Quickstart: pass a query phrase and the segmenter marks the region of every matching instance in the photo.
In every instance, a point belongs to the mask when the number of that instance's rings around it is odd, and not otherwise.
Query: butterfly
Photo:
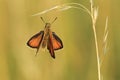
[[[52,23],[55,21],[57,18],[58,17],[55,18],[53,22],[51,23],[46,23],[42,17],[41,16],[41,20],[45,23],[45,27],[44,30],[41,31],[34,35],[28,40],[27,45],[32,48],[36,48],[37,49],[36,54],[36,56],[38,52],[40,47],[45,48],[47,45],[47,48],[52,58],[55,58],[55,52],[53,51],[58,50],[63,48],[63,44],[61,39],[57,36],[55,32],[52,32],[50,28]]]

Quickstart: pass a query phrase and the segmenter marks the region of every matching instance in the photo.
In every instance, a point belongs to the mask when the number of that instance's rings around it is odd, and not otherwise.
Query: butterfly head
[[[50,28],[51,24],[50,23],[46,23],[45,26],[45,28]]]

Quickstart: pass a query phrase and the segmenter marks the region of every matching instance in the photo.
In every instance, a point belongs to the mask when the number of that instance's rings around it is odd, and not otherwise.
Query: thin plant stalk
[[[95,25],[93,22],[93,27],[92,25],[94,34],[95,43],[96,51],[97,63],[98,75],[98,80],[101,80],[101,74],[100,61],[99,57],[98,44],[96,32]]]
[[[96,23],[98,12],[98,10],[94,8],[93,7],[93,2],[94,1],[90,0],[91,6],[91,11],[92,25],[94,35],[95,45],[96,51],[97,65],[98,79],[99,80],[101,80],[101,72],[100,61],[99,52],[98,43],[96,29]]]

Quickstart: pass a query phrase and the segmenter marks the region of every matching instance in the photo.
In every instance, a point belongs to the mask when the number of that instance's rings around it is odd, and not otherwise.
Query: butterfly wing
[[[63,44],[61,39],[54,33],[56,32],[52,32],[53,37],[52,37],[53,49],[56,50],[63,48]]]
[[[52,57],[55,58],[55,55],[54,50],[57,50],[63,48],[63,45],[61,39],[53,32],[52,31],[50,35],[49,33],[48,45],[47,43],[47,48],[49,51]]]
[[[52,34],[52,32],[50,32],[47,45],[47,49],[49,50],[50,54],[54,59],[55,57],[55,55],[53,47]]]
[[[40,31],[40,32],[36,34],[32,37],[31,37],[27,43],[28,46],[32,48],[36,48],[39,49],[39,47],[42,41],[44,33],[44,31]]]

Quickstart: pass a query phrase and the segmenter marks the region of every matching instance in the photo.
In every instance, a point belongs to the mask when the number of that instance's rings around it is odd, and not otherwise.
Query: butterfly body
[[[50,23],[46,23],[44,31],[44,35],[42,43],[42,48],[45,48],[47,44],[49,36],[49,35],[51,32],[50,27]]]
[[[54,33],[56,32],[52,32],[50,28],[51,26],[51,24],[49,23],[45,23],[45,26],[44,31],[41,31],[33,36],[34,37],[31,37],[27,43],[28,46],[34,48],[38,49],[37,50],[36,55],[38,52],[40,47],[45,48],[47,46],[48,51],[49,49],[50,54],[54,59],[55,57],[54,49],[55,50],[57,50],[63,48],[63,45],[61,39]]]

